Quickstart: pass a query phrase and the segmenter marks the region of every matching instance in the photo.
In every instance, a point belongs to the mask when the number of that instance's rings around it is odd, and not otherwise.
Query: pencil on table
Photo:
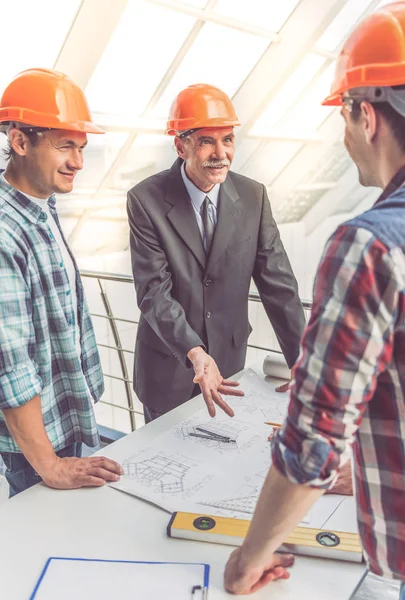
[[[265,422],[265,424],[276,427],[281,427],[282,425],[281,423],[271,422]]]

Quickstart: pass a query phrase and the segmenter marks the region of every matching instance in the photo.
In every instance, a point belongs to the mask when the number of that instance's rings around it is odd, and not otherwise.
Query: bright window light
[[[259,147],[261,143],[261,140],[249,138],[245,138],[240,141],[238,139],[238,129],[240,128],[235,128],[234,132],[236,133],[235,146],[236,150],[232,164],[232,170],[238,172],[243,172],[242,170],[245,164],[256,151]]]
[[[269,141],[263,150],[257,153],[249,163],[247,168],[242,172],[246,175],[261,182],[268,186],[272,184],[273,182],[289,163],[304,144],[299,142],[281,141]]]
[[[280,1],[260,0],[243,0],[239,1],[231,0],[219,0],[214,9],[214,12],[248,24],[272,31],[278,32],[280,30],[295,8],[300,0],[284,0]]]
[[[52,68],[57,58],[82,0],[67,0],[63,2],[55,2],[55,0],[14,0],[1,2],[1,19],[2,23],[1,36],[1,43],[3,51],[3,58],[0,73],[0,94],[14,76],[23,70],[34,67]],[[46,15],[46,25],[45,27],[44,15]]]
[[[370,5],[370,0],[348,0],[348,2],[326,29],[317,43],[317,47],[323,50],[333,52],[343,41],[362,15]]]
[[[121,162],[117,172],[117,176],[114,182],[116,189],[121,189],[128,190],[136,183],[143,179],[164,169],[169,168],[177,157],[177,153],[172,150],[173,142],[173,138],[169,136],[154,134],[141,134],[136,137],[130,149],[127,153],[124,160]]]
[[[335,108],[322,106],[321,102],[326,98],[330,91],[330,87],[334,76],[335,66],[333,62],[325,71],[311,86],[290,112],[286,114],[279,124],[279,128],[297,132],[308,133],[315,132],[322,123],[330,114]]]
[[[138,116],[142,114],[153,94],[190,31],[196,20],[192,17],[140,0],[130,0],[121,18],[87,87],[86,94],[92,111]]]
[[[282,118],[300,94],[323,65],[326,59],[322,56],[310,53],[304,58],[299,66],[288,79],[274,98],[270,103],[251,129],[249,133],[256,135],[264,134],[273,128]]]
[[[208,0],[176,0],[174,1],[178,2],[180,6],[182,4],[191,6],[195,8],[202,9],[204,9],[208,2]]]
[[[81,189],[97,189],[106,173],[112,164],[118,153],[124,144],[127,138],[127,133],[107,133],[104,135],[99,135],[89,136],[89,143],[84,152],[84,167],[77,175],[75,179],[75,188],[77,191]]]
[[[167,117],[170,106],[176,95],[187,86],[196,83],[208,83],[218,87],[232,97],[259,59],[269,44],[269,40],[213,23],[206,23],[203,27],[168,86],[165,92],[153,111],[155,117]]]

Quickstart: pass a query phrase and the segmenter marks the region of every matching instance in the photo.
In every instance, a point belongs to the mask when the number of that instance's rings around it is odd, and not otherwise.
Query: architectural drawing
[[[182,423],[173,429],[174,435],[178,439],[192,443],[220,453],[234,453],[239,451],[242,444],[241,439],[241,433],[246,431],[250,428],[244,423],[229,419],[226,422],[218,419],[209,421],[196,418]],[[228,438],[233,441],[228,442],[220,438]],[[208,439],[210,434],[212,434],[212,439]],[[200,416],[205,416],[205,412]]]
[[[154,457],[136,462],[129,461],[123,463],[124,474],[131,479],[136,479],[148,486],[153,486],[155,490],[163,494],[175,494],[184,491],[183,480],[187,472],[192,467],[178,460],[159,455],[154,456]]]
[[[235,412],[233,419],[218,409],[216,418],[209,418],[205,407],[150,441],[148,446],[133,450],[123,464],[125,474],[111,486],[153,503],[170,512],[179,511],[201,513],[245,519],[251,519],[262,487],[271,463],[271,445],[267,439],[271,429],[264,421],[282,422],[289,402],[289,395],[275,392],[276,382],[264,382],[264,379],[249,368],[240,380],[240,386],[246,394],[242,398],[227,397]],[[321,527],[341,500],[332,500],[328,497],[318,500],[310,522],[308,516],[304,521],[315,527]],[[235,441],[226,443],[225,438]]]
[[[233,513],[235,511],[252,515],[256,506],[258,498],[270,465],[270,458],[268,458],[267,464],[262,464],[260,470],[253,474],[246,474],[241,481],[239,478],[237,485],[233,485],[232,496],[227,496],[215,499],[211,498],[200,501],[200,504],[213,507],[227,512],[229,516],[235,516],[229,514],[229,510]],[[242,465],[243,472],[247,468]],[[235,480],[235,476],[231,479]]]
[[[244,397],[226,399],[232,407],[235,413],[235,417],[241,420],[258,423],[263,422],[270,421],[281,424],[284,420],[287,412],[290,396],[288,392],[282,393],[276,391],[276,387],[280,384],[273,381],[266,382],[255,373],[252,369],[248,369],[239,381],[240,387],[245,393]]]

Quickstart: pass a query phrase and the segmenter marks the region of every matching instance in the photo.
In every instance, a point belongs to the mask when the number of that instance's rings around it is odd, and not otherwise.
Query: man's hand
[[[260,562],[246,557],[243,544],[242,547],[235,550],[231,555],[226,566],[224,580],[224,584],[227,591],[237,595],[248,594],[255,592],[266,585],[270,582],[277,579],[288,579],[290,575],[286,568],[293,566],[294,560],[294,556],[289,554],[273,554],[267,561],[260,564]]]
[[[71,457],[61,458],[55,455],[55,459],[52,464],[48,467],[44,473],[39,473],[45,484],[52,488],[63,489],[71,489],[94,486],[99,487],[104,485],[108,482],[118,481],[123,473],[121,466],[116,462],[104,457],[97,457],[75,458]]]
[[[291,369],[291,371],[290,380],[280,386],[276,388],[276,392],[280,392],[280,393],[289,391],[291,389],[295,376],[295,364]]]
[[[213,358],[208,355],[201,347],[197,347],[190,350],[187,355],[193,366],[195,374],[194,383],[199,383],[203,397],[208,409],[210,416],[214,417],[216,413],[215,404],[221,408],[224,412],[230,416],[234,416],[233,410],[223,399],[221,395],[244,396],[243,391],[234,389],[239,385],[238,381],[224,380]]]

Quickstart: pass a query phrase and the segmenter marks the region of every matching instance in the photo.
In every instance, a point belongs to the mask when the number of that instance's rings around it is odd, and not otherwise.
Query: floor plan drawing
[[[187,472],[192,467],[177,460],[163,456],[157,455],[152,458],[137,462],[128,462],[123,464],[124,474],[131,479],[137,479],[148,486],[154,486],[161,494],[175,494],[184,491],[183,480]]]
[[[211,482],[215,475],[213,469],[207,469],[200,458],[187,454],[181,446],[180,442],[170,446],[171,438],[167,433],[162,435],[156,445],[152,445],[129,457],[124,461],[123,466],[124,473],[119,482],[110,484],[114,487],[155,504],[170,512],[177,510],[185,510],[196,502],[196,499]],[[159,448],[168,448],[163,451]]]
[[[210,418],[205,407],[151,439],[148,444],[130,452],[123,464],[124,474],[119,481],[108,485],[159,506],[168,512],[183,511],[251,520],[261,490],[271,464],[271,443],[267,440],[271,430],[265,421],[282,422],[288,406],[289,394],[276,392],[278,381],[267,381],[252,369],[248,369],[240,379],[240,387],[246,394],[242,397],[228,397],[227,401],[234,408],[235,416],[231,418],[218,408],[215,418]],[[328,496],[320,499],[303,522],[313,527],[321,527],[342,500]]]

